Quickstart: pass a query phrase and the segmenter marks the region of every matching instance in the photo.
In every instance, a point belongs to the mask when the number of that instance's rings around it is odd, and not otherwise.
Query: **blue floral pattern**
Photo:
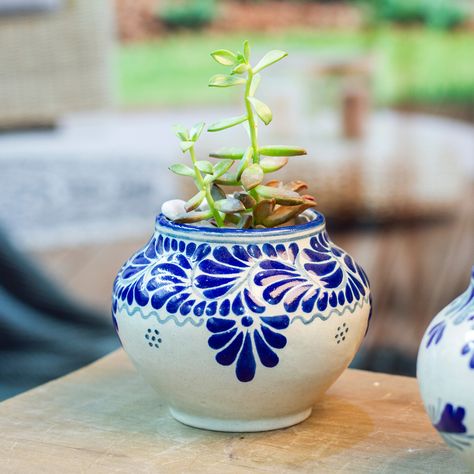
[[[207,319],[207,329],[213,334],[209,339],[208,343],[211,348],[219,351],[216,356],[216,360],[219,364],[227,366],[233,364],[237,359],[236,368],[236,377],[243,382],[251,381],[255,377],[256,365],[254,353],[254,347],[262,365],[269,368],[274,367],[278,364],[279,358],[274,350],[286,347],[287,339],[279,331],[286,329],[289,324],[289,316],[263,317],[254,318],[250,316],[244,316],[238,321],[230,319],[214,317]]]
[[[474,439],[474,435],[470,434],[465,424],[466,410],[463,406],[455,406],[451,403],[440,404],[440,400],[437,407],[431,405],[427,408],[434,427],[440,434],[449,446],[461,451],[471,446]]]
[[[474,339],[473,339],[469,341],[464,345],[463,346],[461,350],[461,355],[463,356],[467,356],[469,361],[469,367],[474,370]]]
[[[440,322],[432,326],[428,331],[428,338],[426,346],[428,349],[432,344],[437,345],[441,340],[444,334],[447,325],[445,320]]]
[[[462,324],[467,324],[472,326],[472,330],[474,330],[474,268],[473,275],[469,286],[465,292],[458,297],[451,303],[447,307],[443,309],[436,320],[437,322],[429,327],[426,336],[426,348],[435,347],[442,341],[444,336],[451,326],[458,326]],[[470,369],[474,369],[474,340],[463,343],[460,352],[461,356],[466,356],[469,361],[468,365]]]
[[[311,237],[309,247],[301,249],[295,242],[237,245],[221,245],[214,243],[187,241],[161,234],[153,236],[149,243],[123,266],[114,283],[113,312],[115,318],[122,307],[136,306],[182,318],[204,318],[206,327],[210,334],[207,345],[216,352],[215,360],[223,366],[235,365],[236,378],[243,382],[251,381],[255,376],[258,363],[267,368],[275,367],[279,362],[278,352],[286,346],[287,339],[284,333],[292,321],[289,315],[306,315],[327,319],[335,308],[344,309],[369,300],[369,282],[364,272],[347,253],[332,244],[325,231]],[[264,316],[268,304],[278,306],[278,316]]]
[[[288,248],[290,257],[288,262],[265,260],[259,264],[261,271],[256,274],[255,279],[256,284],[265,288],[263,292],[263,298],[271,304],[279,304],[282,300],[285,311],[292,313],[299,311],[310,314],[314,310],[324,311],[328,307],[337,308],[365,296],[368,288],[368,280],[362,268],[356,264],[350,256],[337,247],[331,244],[325,231],[310,239],[310,249],[303,249],[304,257],[302,264],[303,272],[295,260],[298,253],[298,248]],[[284,255],[289,255],[282,251]]]

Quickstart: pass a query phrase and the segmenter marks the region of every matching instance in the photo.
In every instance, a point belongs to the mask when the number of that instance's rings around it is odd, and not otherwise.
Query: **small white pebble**
[[[169,200],[164,202],[161,207],[161,211],[165,217],[171,220],[175,219],[179,216],[185,213],[185,201],[178,199]]]
[[[302,215],[304,214],[297,216],[295,223],[297,225],[303,225],[311,221],[311,219],[306,215]]]
[[[374,381],[373,386],[377,387],[381,385],[380,384],[379,382],[375,382]]]

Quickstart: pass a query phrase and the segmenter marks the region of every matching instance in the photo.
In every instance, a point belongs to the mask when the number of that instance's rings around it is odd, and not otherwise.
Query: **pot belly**
[[[159,228],[148,244],[124,265],[114,284],[113,312],[117,330],[123,345],[139,370],[160,395],[177,419],[194,426],[229,431],[250,431],[277,428],[293,424],[309,416],[312,406],[350,363],[366,331],[371,307],[369,282],[362,268],[344,251],[332,243],[318,220],[300,232],[277,229],[266,233],[212,236],[196,230],[195,241],[178,234],[169,236],[167,227]]]
[[[144,378],[152,385],[169,408],[172,415],[180,421],[193,426],[224,431],[256,431],[279,428],[297,423],[308,417],[314,404],[350,363],[364,336],[371,303],[367,300],[344,311],[335,311],[328,319],[292,316],[287,325],[284,318],[277,324],[265,315],[229,329],[211,326],[207,317],[181,320],[171,315],[163,315],[137,307],[124,306],[116,312],[117,329],[123,346]],[[228,338],[227,344],[219,345]]]

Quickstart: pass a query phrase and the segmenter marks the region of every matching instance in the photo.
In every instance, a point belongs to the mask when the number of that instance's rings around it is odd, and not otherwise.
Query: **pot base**
[[[173,408],[169,408],[170,414],[178,421],[184,424],[192,427],[214,431],[231,432],[253,432],[266,431],[284,428],[300,423],[308,418],[311,414],[312,408],[293,414],[281,417],[257,419],[253,420],[221,419],[192,415]]]

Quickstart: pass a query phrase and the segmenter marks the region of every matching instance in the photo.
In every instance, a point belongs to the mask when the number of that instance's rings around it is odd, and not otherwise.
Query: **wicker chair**
[[[62,114],[79,110],[104,107],[110,103],[110,56],[113,34],[112,21],[112,8],[109,0],[56,0],[56,7],[51,9],[51,1],[44,11],[20,9],[16,12],[0,11],[0,129],[10,128],[53,125]]]

